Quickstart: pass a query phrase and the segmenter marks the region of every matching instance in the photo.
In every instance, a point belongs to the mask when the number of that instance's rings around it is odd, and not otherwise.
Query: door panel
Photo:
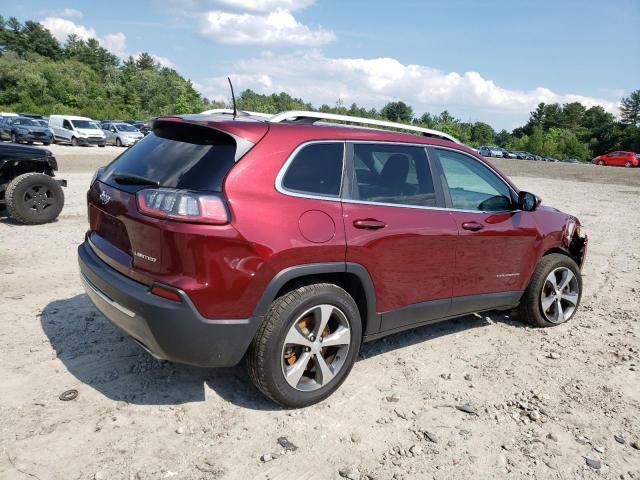
[[[393,329],[446,316],[450,303],[456,243],[458,232],[450,212],[438,209],[443,201],[442,192],[433,180],[424,148],[402,145],[366,143],[349,145],[347,177],[352,180],[343,202],[343,210],[347,247],[346,261],[362,264],[369,272],[375,287],[377,311],[383,313],[381,331]],[[398,309],[410,306],[403,314],[394,315]]]
[[[503,292],[516,292],[524,290],[535,264],[536,258],[534,250],[538,234],[536,225],[530,212],[516,210],[516,194],[498,175],[477,159],[461,152],[443,149],[435,149],[443,173],[448,203],[452,209],[451,215],[459,231],[456,252],[453,291],[452,314],[466,313],[465,309],[478,304],[490,309],[492,302],[505,302],[503,295],[491,295]],[[486,302],[481,298],[466,298],[486,294]]]

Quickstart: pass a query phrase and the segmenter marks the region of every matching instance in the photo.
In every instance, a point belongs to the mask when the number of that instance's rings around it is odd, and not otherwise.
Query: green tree
[[[623,122],[629,124],[636,126],[640,126],[640,90],[635,90],[637,91],[632,92],[629,96],[622,99],[620,107],[620,111]]]
[[[396,102],[390,102],[385,105],[382,109],[381,114],[384,118],[394,122],[407,123],[411,123],[413,116],[413,109],[405,103],[401,101]]]
[[[489,125],[483,122],[475,122],[471,127],[471,142],[477,146],[489,144],[493,144],[495,141],[496,134],[493,128]]]

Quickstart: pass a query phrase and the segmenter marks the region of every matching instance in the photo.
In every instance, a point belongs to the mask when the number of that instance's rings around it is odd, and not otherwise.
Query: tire
[[[573,317],[579,306],[582,293],[582,281],[580,269],[573,259],[563,254],[550,254],[543,257],[538,264],[531,278],[529,285],[522,298],[520,306],[520,311],[523,319],[534,327],[549,327],[559,325],[568,321]],[[574,277],[564,276],[565,272],[570,272]],[[567,281],[566,288],[562,288],[565,279]],[[554,284],[560,288],[554,288]]]
[[[11,143],[19,143],[17,139],[17,137],[15,133],[11,133],[10,138]]]
[[[101,148],[105,148],[106,144],[99,144],[98,146]]]
[[[51,142],[43,142],[44,147],[45,146],[47,146],[51,145]]]
[[[51,222],[60,214],[64,204],[64,194],[60,185],[47,175],[33,172],[21,175],[13,179],[9,184],[5,193],[5,198],[9,216],[20,223],[33,225]]]
[[[603,166],[605,166],[606,165],[604,161],[602,160],[601,159],[598,163],[598,165]]]
[[[631,168],[632,167],[632,163],[629,161],[628,160],[625,164],[626,169],[627,168]]]
[[[118,138],[116,138],[115,146],[118,147],[122,147],[122,143],[120,139]]]
[[[301,287],[289,292],[274,300],[247,353],[247,364],[249,375],[256,387],[265,395],[282,406],[296,408],[308,406],[321,401],[333,393],[346,378],[354,364],[360,349],[362,329],[359,311],[353,298],[343,289],[333,284],[320,283]],[[316,339],[313,335],[319,333],[320,324],[316,322],[321,318],[328,318],[326,326]],[[285,376],[285,368],[293,372],[298,364],[305,368],[298,368],[299,375],[295,381],[295,375]],[[322,347],[322,338],[326,342],[333,335],[334,346]],[[285,342],[287,338],[305,341],[312,347],[304,347],[305,343]],[[320,356],[326,369],[322,369],[316,358]],[[349,333],[348,338],[344,335],[346,329]],[[325,375],[331,376],[325,381]]]
[[[76,137],[72,137],[71,140],[71,146],[75,146],[74,147],[78,146],[78,141]]]

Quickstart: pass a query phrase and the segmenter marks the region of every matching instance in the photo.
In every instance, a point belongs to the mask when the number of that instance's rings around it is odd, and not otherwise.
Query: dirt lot
[[[157,362],[100,316],[83,293],[77,273],[76,250],[86,229],[85,192],[94,169],[112,159],[119,149],[54,147],[63,177],[68,179],[66,207],[57,223],[28,228],[0,218],[0,430],[0,479],[294,479],[350,479],[555,478],[561,479],[606,478],[640,479],[640,247],[640,169],[550,164],[510,160],[496,161],[522,188],[541,194],[545,203],[579,216],[591,238],[584,274],[585,291],[580,311],[568,325],[536,331],[502,314],[465,318],[408,332],[366,345],[349,378],[336,394],[321,404],[299,411],[282,410],[265,400],[248,381],[243,365],[231,369],[205,370]],[[57,396],[68,388],[80,391],[76,400],[63,402]],[[283,436],[296,446],[287,449],[277,442]],[[469,404],[476,413],[466,413],[454,407]]]

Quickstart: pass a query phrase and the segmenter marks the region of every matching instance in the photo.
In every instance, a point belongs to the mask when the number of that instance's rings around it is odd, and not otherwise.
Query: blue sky
[[[425,111],[436,113],[445,109],[466,120],[483,120],[498,128],[512,128],[521,124],[539,101],[562,103],[577,100],[589,105],[598,104],[615,113],[621,97],[640,87],[640,0],[492,0],[382,1],[368,0],[150,0],[97,2],[32,0],[4,4],[1,15],[40,21],[62,40],[69,33],[97,37],[106,47],[123,58],[146,50],[193,81],[197,88],[210,98],[228,99],[225,77],[230,74],[238,91],[248,87],[265,94],[282,90],[316,104],[334,104],[339,97],[347,105],[353,102],[377,108],[392,100],[405,100],[419,115]]]

